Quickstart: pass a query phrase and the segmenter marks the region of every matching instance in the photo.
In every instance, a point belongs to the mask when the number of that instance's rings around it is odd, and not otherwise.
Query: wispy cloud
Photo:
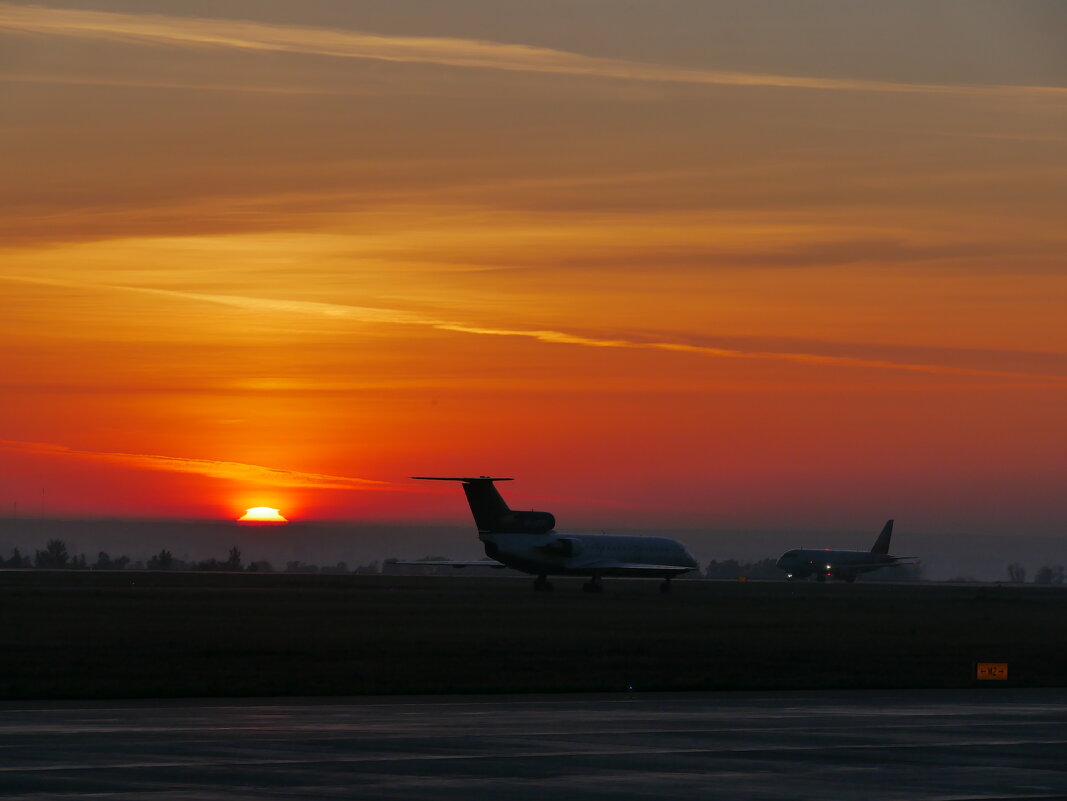
[[[25,6],[0,2],[0,29],[50,35],[259,51],[299,53],[332,57],[435,64],[445,66],[640,81],[651,81],[690,84],[789,88],[815,90],[939,94],[1039,94],[1067,97],[1066,88],[1044,86],[923,84],[843,78],[830,78],[698,69],[596,57],[554,49],[471,39],[384,35],[356,31],[270,24],[239,20],[207,19],[151,14],[132,14]]]
[[[641,349],[685,353],[723,358],[780,361],[832,367],[878,369],[943,375],[1040,380],[1060,383],[1067,381],[1067,376],[1054,376],[995,370],[988,370],[940,364],[925,364],[811,353],[780,351],[754,351],[672,342],[645,342],[622,339],[604,339],[577,335],[556,331],[475,327],[463,325],[435,323],[434,328],[474,334],[531,338],[547,343],[581,345],[588,347]]]
[[[109,286],[104,288],[192,300],[259,312],[277,312],[355,321],[367,323],[387,323],[407,325],[438,325],[437,321],[429,320],[412,313],[394,309],[319,302],[208,293],[199,293],[130,286]]]
[[[667,341],[646,341],[621,337],[595,336],[551,329],[526,329],[479,325],[427,316],[402,310],[331,303],[201,293],[127,286],[84,284],[68,281],[0,276],[0,280],[6,280],[158,295],[267,313],[282,313],[350,320],[354,322],[405,325],[478,336],[527,338],[548,344],[596,348],[615,348],[661,351],[719,358],[787,362],[816,366],[886,370],[952,376],[1025,380],[1059,384],[1067,381],[1067,376],[958,366],[948,364],[876,359],[802,351],[746,349]]]
[[[105,462],[115,465],[151,470],[195,474],[222,480],[236,481],[261,487],[292,488],[341,489],[347,490],[380,489],[389,486],[387,482],[350,477],[311,473],[235,462],[148,454],[79,450],[56,444],[5,440],[0,440],[0,449],[17,452]]]
[[[365,95],[370,93],[357,87],[336,88],[291,85],[287,86],[245,83],[239,84],[228,84],[217,81],[178,81],[132,77],[122,78],[69,74],[56,75],[42,74],[0,74],[0,83],[49,84],[80,86],[109,86],[129,88],[148,88],[190,90],[218,92],[234,92],[291,95]],[[0,29],[4,26],[0,17]]]
[[[665,341],[641,341],[623,338],[591,336],[556,330],[506,328],[476,325],[434,318],[400,310],[330,303],[302,302],[229,295],[217,295],[128,287],[113,287],[122,290],[162,294],[252,310],[282,312],[349,319],[360,322],[411,325],[473,335],[528,338],[549,344],[602,348],[620,348],[663,351],[723,358],[789,362],[818,366],[876,369],[943,375],[1038,380],[1056,382],[1067,382],[1067,376],[1046,375],[938,364],[929,364],[803,352],[747,350]]]

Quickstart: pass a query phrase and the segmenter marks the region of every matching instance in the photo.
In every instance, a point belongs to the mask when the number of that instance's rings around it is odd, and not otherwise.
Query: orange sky
[[[920,531],[1064,532],[1067,436],[1067,158],[1067,8],[1051,2],[657,2],[472,0],[265,4],[242,0],[60,0],[32,5],[0,1],[0,298],[0,513],[235,519],[249,506],[276,506],[291,520],[466,520],[456,488],[416,485],[409,474],[505,474],[517,505],[551,509],[563,527],[869,529],[891,515]]]

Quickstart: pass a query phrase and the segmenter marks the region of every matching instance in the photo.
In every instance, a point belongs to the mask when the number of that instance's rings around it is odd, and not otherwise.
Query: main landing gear
[[[664,582],[660,586],[658,591],[662,594],[670,594],[672,590],[671,589],[671,581],[670,577],[665,577]]]
[[[533,586],[535,591],[540,592],[545,592],[553,590],[552,584],[548,580],[546,574],[540,574],[536,579]]]
[[[583,584],[583,591],[593,593],[600,593],[603,589],[601,578],[599,575],[593,575],[588,582]]]

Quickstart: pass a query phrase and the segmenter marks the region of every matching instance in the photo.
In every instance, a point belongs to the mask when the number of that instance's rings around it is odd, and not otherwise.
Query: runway
[[[639,798],[854,799],[1067,799],[1067,690],[991,688],[987,690],[511,696],[185,702],[33,702],[0,704],[0,797],[7,799],[330,799],[635,799]]]

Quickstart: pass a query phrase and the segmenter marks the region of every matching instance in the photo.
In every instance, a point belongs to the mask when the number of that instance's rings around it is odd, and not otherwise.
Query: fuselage
[[[697,562],[680,542],[662,537],[558,533],[554,514],[545,511],[511,509],[494,485],[511,478],[483,476],[418,476],[419,480],[460,482],[462,486],[491,566],[505,566],[538,576],[533,585],[536,591],[547,591],[553,589],[547,577],[555,575],[589,576],[583,591],[599,593],[602,589],[602,578],[609,576],[641,576],[662,578],[661,592],[669,592],[671,578],[697,569]],[[466,567],[469,563],[442,561],[432,563]]]
[[[698,568],[697,562],[682,544],[672,539],[660,537],[578,534],[569,534],[552,531],[541,534],[483,532],[479,534],[487,556],[515,569],[537,575],[578,575],[667,577]]]

